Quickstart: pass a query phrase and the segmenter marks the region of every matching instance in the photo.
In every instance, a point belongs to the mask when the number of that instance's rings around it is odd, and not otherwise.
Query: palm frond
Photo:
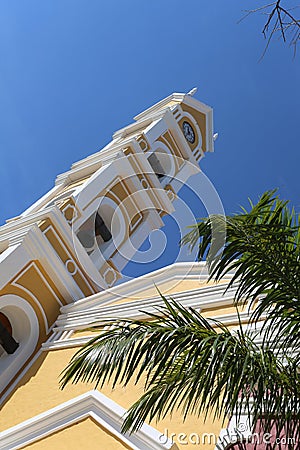
[[[285,429],[290,433],[299,427],[299,418],[290,420],[293,411],[299,411],[300,399],[298,372],[285,367],[269,348],[264,352],[256,345],[250,332],[240,329],[236,332],[232,332],[224,325],[206,319],[194,309],[187,309],[173,300],[169,301],[163,297],[165,308],[158,308],[157,314],[149,314],[150,320],[144,321],[133,320],[114,322],[115,328],[99,334],[76,353],[62,374],[61,383],[62,388],[69,382],[92,382],[101,387],[107,382],[127,384],[131,381],[135,383],[144,379],[145,394],[129,409],[123,425],[123,431],[134,431],[140,427],[145,420],[161,419],[179,408],[184,418],[190,413],[207,416],[211,411],[215,418],[222,418],[226,415],[241,414],[248,404],[248,412],[255,421],[261,417],[265,418],[264,426],[267,431],[273,417],[280,417],[277,423],[279,430]],[[266,417],[265,410],[271,414]]]
[[[198,255],[199,259],[207,259],[211,279],[219,280],[230,272],[235,272],[228,287],[238,282],[238,287],[235,299],[237,303],[249,301],[253,304],[260,298],[252,317],[252,321],[257,321],[263,314],[267,313],[267,319],[264,326],[266,339],[271,338],[284,348],[290,348],[299,347],[300,299],[300,224],[299,217],[294,210],[289,210],[286,202],[282,201],[275,195],[275,191],[264,193],[256,205],[250,202],[251,210],[247,211],[243,208],[241,213],[231,217],[213,216],[199,221],[182,240],[182,244],[188,245],[192,248],[198,245],[199,249]],[[221,230],[221,222],[226,229],[225,244],[217,245],[223,241],[219,237],[214,240],[213,229]]]
[[[272,192],[264,193],[257,204],[250,203],[250,211],[242,209],[241,213],[231,217],[213,216],[199,221],[183,239],[182,243],[192,247],[199,246],[198,258],[207,260],[211,279],[220,280],[229,272],[234,272],[228,287],[237,285],[235,304],[248,302],[254,306],[248,330],[244,330],[241,323],[237,331],[230,330],[224,324],[206,319],[198,312],[191,308],[187,309],[174,301],[163,298],[165,306],[148,315],[149,319],[145,321],[131,320],[113,321],[113,329],[100,333],[76,353],[62,374],[61,383],[62,388],[68,383],[91,382],[100,387],[110,381],[114,388],[118,382],[122,384],[144,382],[145,393],[129,410],[123,425],[123,431],[133,431],[139,428],[145,420],[160,419],[178,409],[185,419],[189,413],[207,416],[210,412],[216,418],[247,413],[254,423],[260,423],[264,432],[268,432],[276,426],[277,437],[284,431],[286,435],[300,438],[300,419],[299,326],[300,312],[299,277],[300,229],[299,216]],[[262,330],[263,342],[258,344],[253,335],[253,326],[262,316],[266,317]]]

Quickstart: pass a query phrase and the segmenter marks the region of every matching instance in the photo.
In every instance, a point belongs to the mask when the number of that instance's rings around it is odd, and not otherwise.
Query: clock
[[[195,142],[195,133],[193,128],[189,122],[185,121],[184,121],[182,125],[182,127],[183,133],[187,141],[192,144]]]

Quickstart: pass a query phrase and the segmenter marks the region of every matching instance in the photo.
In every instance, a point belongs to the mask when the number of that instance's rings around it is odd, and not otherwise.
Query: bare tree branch
[[[295,6],[291,8],[287,8],[283,6],[284,0],[278,0],[275,2],[267,4],[252,10],[246,10],[244,15],[239,22],[240,22],[250,15],[256,13],[260,13],[267,16],[267,18],[262,30],[263,35],[267,41],[262,57],[263,58],[268,48],[273,37],[279,33],[281,39],[285,42],[289,42],[290,47],[293,47],[294,57],[296,54],[297,45],[300,40],[300,20],[296,18],[293,11],[300,6]]]

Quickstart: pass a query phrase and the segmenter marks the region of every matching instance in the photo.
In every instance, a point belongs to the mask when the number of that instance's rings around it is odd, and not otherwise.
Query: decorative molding
[[[152,289],[155,285],[159,286],[164,283],[172,284],[173,289],[177,283],[189,280],[203,283],[208,280],[208,269],[204,262],[178,262],[131,280],[119,285],[100,292],[89,297],[79,300],[74,304],[67,305],[62,307],[61,312],[66,314],[91,308],[97,307],[111,303],[116,302],[116,299],[133,298],[133,292],[137,299],[141,298],[138,294],[148,289]],[[223,292],[219,285],[205,286],[200,287],[202,294],[207,290],[211,293],[216,289],[219,293],[220,298]],[[229,281],[234,273],[228,273],[223,279]],[[168,290],[164,290],[163,294],[168,294]]]
[[[55,350],[67,348],[72,348],[85,345],[90,340],[93,338],[93,334],[85,336],[72,337],[74,331],[82,330],[82,325],[78,324],[72,323],[72,329],[64,331],[61,331],[66,329],[65,328],[57,327],[55,328],[51,337],[47,342],[42,345],[42,350],[45,351]],[[248,312],[242,312],[239,317],[235,314],[214,315],[207,320],[213,324],[217,321],[221,322],[225,325],[234,325],[238,324],[240,319],[243,324],[248,323],[250,316]],[[109,327],[104,325],[107,323],[107,315],[102,317],[98,317],[98,322],[95,317],[95,313],[93,310],[93,314],[90,318],[90,322],[86,323],[84,328],[88,328],[92,326],[103,326],[103,331],[107,331]],[[116,312],[115,318],[140,319],[148,318],[147,314],[143,314],[139,311],[136,315],[132,315],[129,310],[129,314],[120,317]],[[188,303],[183,305],[186,307],[192,307],[201,311],[201,307],[194,304],[190,306]],[[159,306],[163,306],[162,302],[153,306],[153,308]],[[122,304],[123,307],[127,308],[129,304]],[[147,307],[147,311],[151,312],[151,308]],[[259,339],[255,341],[259,344]]]
[[[27,251],[31,260],[39,260],[42,266],[49,276],[67,303],[68,302],[84,297],[84,295],[65,267],[59,256],[48,240],[36,224],[35,227],[31,229],[23,241],[21,247]],[[70,228],[68,232],[71,232]]]
[[[82,270],[78,262],[72,254],[74,251],[72,247],[72,253],[66,245],[64,241],[59,234],[54,226],[50,223],[43,231],[44,236],[47,238],[50,244],[53,248],[61,262],[65,266],[66,270],[70,275],[73,279],[82,293],[82,296],[84,296],[84,291],[87,289],[89,293],[94,293],[95,291],[87,276]],[[51,238],[47,235],[53,233],[56,243],[60,247],[58,248],[51,243]],[[70,263],[74,266],[72,270],[70,270]],[[61,250],[62,250],[66,258],[63,258]],[[83,285],[86,285],[84,290]]]
[[[52,206],[45,210],[27,216],[9,224],[4,225],[0,230],[0,240],[9,240],[11,247],[14,242],[19,242],[15,245],[13,253],[9,247],[1,256],[2,270],[0,273],[0,288],[7,284],[21,268],[30,261],[38,259],[42,265],[54,282],[61,293],[67,301],[77,300],[84,297],[84,295],[67,270],[52,246],[45,237],[36,223],[48,219],[53,227],[57,230],[66,248],[71,252],[75,249],[77,258],[80,262],[84,270],[99,286],[102,282],[102,278],[91,260],[66,221],[61,211],[56,206]],[[91,285],[89,285],[89,292],[94,292],[97,290]]]
[[[19,449],[44,438],[89,417],[93,418],[97,423],[111,434],[134,450],[168,450],[177,448],[173,444],[171,440],[149,425],[145,424],[135,434],[121,434],[121,426],[126,410],[96,390],[92,390],[71,400],[61,404],[47,411],[21,423],[0,433],[0,446],[1,450],[10,450]]]
[[[72,197],[70,197],[60,205],[59,206],[66,220],[70,226],[81,216],[81,213],[77,207],[77,206]]]
[[[153,116],[156,113],[169,106],[171,102],[175,102],[178,103],[182,102],[185,98],[187,94],[181,93],[172,93],[172,94],[165,98],[161,100],[144,111],[134,117],[134,120],[139,121],[149,117],[149,118]]]
[[[51,217],[56,214],[60,210],[54,205],[49,207],[42,210],[37,211],[30,214],[29,213],[25,215],[20,217],[14,221],[6,223],[6,224],[0,227],[0,240],[5,239],[9,239],[10,241],[21,233],[25,235],[31,227],[40,221]]]
[[[152,313],[157,312],[155,308],[165,306],[160,296],[144,299],[105,306],[101,305],[90,307],[60,315],[56,322],[55,330],[84,329],[91,326],[98,325],[103,325],[108,320],[116,318],[144,319],[148,318],[148,313]],[[190,291],[181,292],[171,295],[172,298],[178,301],[185,307],[191,307],[195,309],[204,309],[222,307],[233,305],[235,288],[231,288],[224,294],[227,284],[220,284],[217,288],[213,286],[205,288],[194,289]],[[233,319],[235,322],[235,315],[229,315],[227,323],[232,323]]]
[[[58,303],[59,307],[63,306],[63,305],[59,298],[54,291],[48,281],[40,270],[37,264],[33,261],[20,272],[17,276],[11,283],[12,286],[14,286],[28,294],[33,301],[39,309],[42,315],[44,322],[46,334],[49,334],[50,328],[46,314],[46,313],[40,301],[29,289],[18,283],[18,280],[29,270],[33,267],[34,269],[45,284],[53,297],[56,301]]]

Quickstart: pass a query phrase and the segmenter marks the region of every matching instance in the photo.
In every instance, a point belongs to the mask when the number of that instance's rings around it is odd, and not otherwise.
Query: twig
[[[283,0],[278,0],[275,2],[267,4],[252,10],[246,10],[244,16],[237,22],[239,23],[250,15],[256,13],[267,15],[267,19],[263,27],[262,32],[267,42],[260,60],[264,57],[269,47],[270,43],[276,32],[280,32],[281,39],[285,42],[287,42],[287,37],[288,33],[292,34],[289,45],[294,47],[294,55],[295,57],[297,44],[300,40],[300,20],[295,17],[291,12],[298,7],[295,7],[287,9],[282,6]]]

